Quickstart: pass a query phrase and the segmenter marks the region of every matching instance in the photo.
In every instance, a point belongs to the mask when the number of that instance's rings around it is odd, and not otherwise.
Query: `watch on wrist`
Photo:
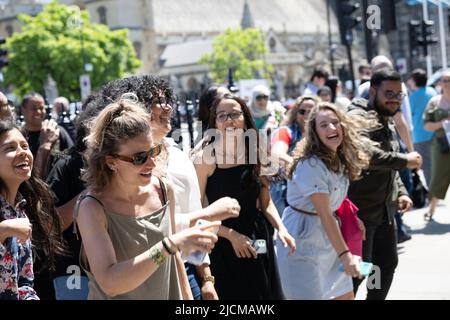
[[[210,283],[211,281],[214,286],[215,284],[215,277],[211,275],[207,275],[207,276],[202,277],[202,285],[209,281]]]

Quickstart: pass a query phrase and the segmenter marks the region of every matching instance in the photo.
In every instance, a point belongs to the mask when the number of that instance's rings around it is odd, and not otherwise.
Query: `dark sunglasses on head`
[[[257,97],[256,95],[256,100],[261,100],[265,99],[265,100],[269,99],[269,96],[265,95],[258,95]]]
[[[116,154],[114,157],[119,159],[123,161],[129,162],[136,166],[144,164],[148,159],[148,157],[155,158],[161,153],[162,149],[162,144],[157,144],[159,145],[154,146],[148,151],[140,152],[135,154],[131,157]]]

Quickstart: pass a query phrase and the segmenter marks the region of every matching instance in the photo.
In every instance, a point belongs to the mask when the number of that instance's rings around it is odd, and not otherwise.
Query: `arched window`
[[[273,53],[276,51],[276,45],[277,45],[276,41],[272,36],[269,41],[269,44],[270,52]]]
[[[107,23],[107,11],[106,7],[102,6],[97,9],[97,10],[99,17],[99,22],[106,25]]]
[[[190,77],[187,82],[188,91],[191,92],[198,92],[200,89],[200,85],[198,81],[195,77]]]
[[[13,27],[11,26],[13,25],[7,25],[5,28],[6,32],[9,38],[10,37],[11,37],[14,31]]]
[[[141,54],[142,46],[141,42],[137,41],[135,41],[134,43],[133,41],[133,45],[137,58],[140,59],[141,59]]]

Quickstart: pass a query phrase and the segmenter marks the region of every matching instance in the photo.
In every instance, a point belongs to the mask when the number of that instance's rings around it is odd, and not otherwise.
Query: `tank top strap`
[[[78,241],[79,239],[79,238],[77,230],[77,219],[79,211],[79,208],[82,201],[87,198],[90,198],[96,201],[102,206],[103,210],[105,210],[104,204],[97,198],[95,196],[89,195],[80,195],[75,205],[75,207],[73,213],[73,232],[76,236]]]
[[[162,190],[163,196],[163,206],[167,203],[169,199],[168,198],[167,183],[162,180],[164,179],[157,177],[159,181],[160,186]]]

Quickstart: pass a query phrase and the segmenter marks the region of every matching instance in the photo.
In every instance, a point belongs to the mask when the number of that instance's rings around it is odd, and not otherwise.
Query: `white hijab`
[[[250,102],[250,110],[254,118],[261,118],[269,115],[274,111],[274,107],[270,101],[268,101],[267,106],[265,109],[261,109],[256,106],[256,97],[260,95],[265,95],[269,97],[270,97],[270,90],[264,85],[258,85],[253,88],[252,93],[252,98]]]

